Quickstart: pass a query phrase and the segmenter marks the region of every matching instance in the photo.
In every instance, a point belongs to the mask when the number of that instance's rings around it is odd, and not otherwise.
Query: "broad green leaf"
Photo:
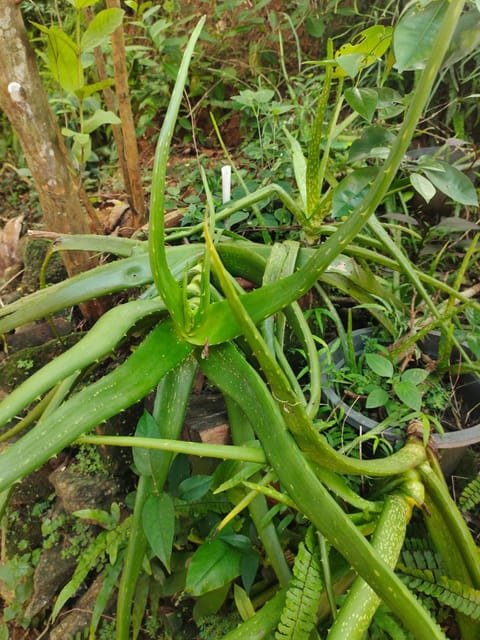
[[[80,53],[76,44],[66,33],[56,26],[52,26],[46,31],[47,35],[47,55],[48,65],[55,79],[65,91],[72,94],[84,85],[84,75],[83,68],[80,62]]]
[[[403,404],[415,411],[420,411],[422,406],[422,394],[419,390],[416,385],[411,382],[403,380],[394,383],[393,387],[396,395]]]
[[[423,69],[432,51],[432,47],[449,4],[448,0],[437,0],[426,5],[419,3],[412,3],[400,20],[395,29],[393,36],[393,47],[395,58],[395,67],[400,72],[407,70]]]
[[[376,388],[368,394],[365,405],[367,409],[371,409],[380,407],[385,406],[389,399],[389,395],[384,389]]]
[[[376,90],[369,88],[362,88],[354,87],[345,90],[344,95],[346,100],[350,107],[362,116],[366,121],[370,122],[374,114],[378,101],[378,95]]]
[[[207,494],[211,487],[213,482],[213,477],[208,475],[195,475],[184,480],[179,487],[180,496],[183,500],[190,501],[198,500]]]
[[[105,111],[99,108],[93,115],[84,122],[84,133],[90,134],[95,130],[101,126],[108,124],[115,124],[119,125],[121,122],[120,118],[110,111]]]
[[[221,538],[218,537],[213,540],[205,542],[198,549],[193,556],[187,572],[187,577],[185,591],[193,596],[199,596],[228,584],[234,579],[240,575],[240,562],[242,554],[241,551],[224,542]]]
[[[432,183],[425,177],[418,173],[411,173],[409,177],[411,183],[414,188],[424,199],[428,203],[434,196],[436,192],[436,189]]]
[[[468,55],[480,45],[480,14],[479,16],[480,7],[477,1],[477,11],[467,11],[460,17],[447,54],[443,63],[443,67],[447,68],[454,64]]]
[[[397,91],[388,87],[382,87],[377,89],[378,99],[377,107],[378,111],[378,116],[380,120],[385,120],[397,116],[403,112],[405,108],[404,99],[402,95]]]
[[[244,552],[248,552],[251,548],[251,541],[247,536],[239,534],[232,533],[220,536],[222,540],[233,547],[240,550]]]
[[[93,83],[82,87],[75,92],[78,98],[83,99],[87,98],[94,94],[99,92],[108,87],[112,86],[114,83],[114,79],[107,79],[99,82]]]
[[[376,125],[365,128],[361,137],[353,142],[349,151],[349,160],[355,162],[359,160],[363,160],[368,158],[377,157],[385,158],[388,154],[395,138],[391,131]]]
[[[61,130],[62,135],[69,138],[72,138],[78,133],[74,130],[70,129],[66,127],[63,127]]]
[[[466,231],[480,231],[480,226],[474,222],[458,217],[447,217],[442,219],[439,223],[431,228],[440,230],[460,233],[464,233]]]
[[[365,167],[367,168],[356,169],[348,175],[336,186],[333,194],[331,215],[335,218],[340,218],[348,216],[362,201],[369,190],[378,173],[378,169],[374,167]]]
[[[364,54],[358,53],[349,53],[336,58],[336,62],[338,66],[335,75],[338,76],[348,76],[352,78],[358,74],[362,67],[363,62],[365,58]]]
[[[146,500],[142,512],[142,519],[143,529],[149,544],[155,554],[161,561],[169,572],[171,571],[170,564],[174,537],[175,525],[175,512],[172,499],[166,492],[159,495],[151,494]]]
[[[162,464],[163,452],[150,449],[145,449],[138,447],[133,447],[132,451],[134,463],[137,471],[140,475],[155,476],[156,472],[157,466]],[[141,437],[157,438],[161,437],[159,425],[153,416],[145,410],[138,422],[135,435]]]
[[[255,91],[249,89],[241,91],[238,95],[232,96],[231,99],[246,107],[254,108],[256,106],[266,104],[271,101],[275,94],[273,90],[267,89],[262,89]]]
[[[426,369],[418,368],[411,368],[404,371],[401,376],[401,380],[410,382],[413,384],[420,384],[426,380],[429,374],[429,373]]]
[[[112,512],[110,513],[101,509],[88,508],[75,511],[71,514],[77,517],[86,520],[92,521],[100,525],[105,529],[113,529],[118,523],[120,514],[117,502],[112,504]],[[116,505],[116,508],[113,506]]]
[[[440,160],[436,160],[436,164],[442,169],[441,171],[433,170],[419,165],[426,176],[441,192],[446,194],[452,201],[468,206],[478,206],[478,197],[474,186],[469,178],[455,167],[444,161]]]
[[[393,27],[386,27],[379,25],[375,25],[360,32],[351,42],[341,46],[335,55],[335,61],[341,69],[339,75],[345,74],[353,78],[361,70],[373,64],[386,52],[390,45],[393,31]]]
[[[394,370],[393,365],[390,360],[383,356],[379,354],[373,353],[365,353],[365,360],[370,369],[376,374],[381,377],[390,378],[393,376]]]
[[[107,41],[113,31],[121,25],[124,13],[123,9],[115,8],[109,8],[101,11],[94,17],[83,34],[81,40],[80,48],[82,53],[91,50]]]
[[[72,152],[78,163],[81,165],[88,161],[91,155],[92,151],[92,146],[91,139],[89,134],[80,133],[76,133],[73,138]]]
[[[195,621],[199,622],[206,619],[219,611],[219,610],[225,602],[230,590],[230,584],[226,584],[218,589],[216,589],[196,598],[194,607],[193,608],[193,617]]]

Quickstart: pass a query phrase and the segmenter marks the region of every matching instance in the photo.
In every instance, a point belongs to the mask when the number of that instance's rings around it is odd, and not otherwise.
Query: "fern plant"
[[[285,604],[275,635],[275,640],[302,640],[308,638],[315,626],[319,599],[324,587],[320,562],[319,550],[315,540],[315,532],[313,527],[309,527],[304,542],[300,542],[293,568],[293,577],[287,589]]]
[[[478,620],[480,616],[480,590],[475,589],[461,581],[450,578],[446,574],[446,570],[442,563],[442,559],[432,547],[429,538],[425,536],[419,538],[407,538],[401,555],[401,559],[397,566],[396,570],[404,582],[409,588],[418,593],[433,598],[441,607],[448,607],[457,611],[474,620]]]
[[[459,505],[462,511],[472,511],[480,502],[480,473],[476,478],[469,482],[463,490],[459,498]]]

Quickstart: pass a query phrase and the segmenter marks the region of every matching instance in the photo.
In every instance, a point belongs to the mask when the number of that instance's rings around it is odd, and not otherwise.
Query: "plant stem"
[[[428,613],[359,532],[315,475],[307,460],[287,430],[279,408],[265,384],[254,370],[230,343],[210,349],[209,357],[200,361],[200,365],[212,382],[218,386],[223,393],[229,396],[243,407],[261,442],[267,457],[275,470],[282,485],[300,510],[345,558],[397,615],[418,640],[443,640],[444,635]]]
[[[266,462],[265,456],[261,449],[251,447],[227,445],[217,445],[166,439],[161,439],[132,436],[97,436],[90,435],[78,437],[77,443],[82,444],[90,444],[110,446],[129,447],[136,447],[161,451],[166,451],[188,455],[193,455],[201,457],[209,457],[219,459],[237,460],[262,464]]]
[[[339,611],[337,617],[328,634],[328,640],[362,640],[370,625],[373,616],[381,601],[380,597],[373,591],[363,579],[359,577],[355,581]],[[395,493],[386,497],[384,508],[375,530],[372,541],[372,546],[383,560],[393,569],[397,562],[405,537],[407,524],[411,516],[412,508],[405,496]]]

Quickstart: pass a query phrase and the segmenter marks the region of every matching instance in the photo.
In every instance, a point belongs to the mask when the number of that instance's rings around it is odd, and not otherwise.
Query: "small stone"
[[[62,466],[49,475],[49,479],[55,489],[57,496],[65,510],[69,513],[84,509],[102,509],[110,511],[110,505],[119,497],[120,489],[118,482],[112,477],[104,475],[83,475],[68,467]]]

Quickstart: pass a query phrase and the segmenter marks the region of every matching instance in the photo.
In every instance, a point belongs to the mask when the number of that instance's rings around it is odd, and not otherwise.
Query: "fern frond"
[[[119,545],[127,540],[131,526],[131,519],[127,518],[113,530],[109,531],[102,531],[92,543],[85,550],[80,557],[77,566],[73,575],[69,582],[65,585],[59,594],[55,603],[52,614],[52,618],[55,619],[62,608],[69,599],[74,596],[77,591],[90,572],[97,564],[100,558],[108,556],[112,557],[112,548],[115,538],[115,543]],[[113,552],[116,560],[117,547]]]
[[[435,598],[440,604],[448,606],[457,611],[475,620],[480,619],[480,591],[472,588],[459,581],[451,579],[443,575],[438,575],[438,571],[427,569],[417,569],[398,564],[397,570],[405,584],[411,589]]]
[[[381,605],[376,612],[373,619],[375,624],[374,628],[369,630],[370,636],[370,640],[383,640],[388,637],[392,640],[406,640],[412,637],[408,632],[408,634],[391,613],[384,605]]]
[[[440,556],[429,547],[428,540],[414,539],[409,539],[401,553],[401,558],[400,562],[406,567],[410,569],[429,570],[440,576],[442,573],[442,569]]]
[[[315,625],[319,599],[323,589],[322,575],[318,550],[315,544],[312,527],[310,528],[305,539],[305,543],[300,543],[298,551],[293,568],[293,575],[287,591],[285,604],[275,636],[275,640],[304,640],[308,638]]]
[[[466,511],[471,511],[476,505],[480,503],[480,473],[476,478],[466,485],[459,497],[459,505],[461,510]]]
[[[124,554],[122,553],[117,556],[115,564],[108,564],[103,573],[103,579],[101,588],[96,599],[92,614],[88,636],[90,640],[95,640],[96,632],[101,619],[102,614],[107,606],[117,582],[118,577],[123,566]]]

